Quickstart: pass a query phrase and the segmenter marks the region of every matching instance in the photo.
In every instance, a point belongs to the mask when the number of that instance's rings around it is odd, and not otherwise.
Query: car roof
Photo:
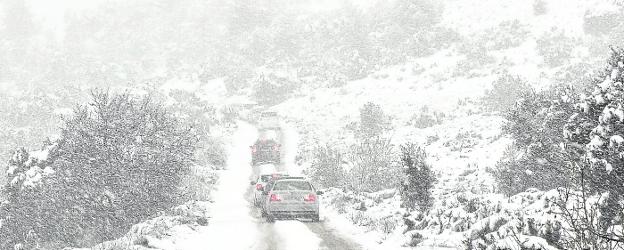
[[[289,175],[283,175],[278,177],[272,178],[268,181],[271,182],[275,182],[279,180],[288,179],[302,179],[302,178],[287,176]]]
[[[308,181],[305,177],[297,176],[283,176],[281,177],[273,179],[277,182],[277,181],[288,180],[299,180]]]

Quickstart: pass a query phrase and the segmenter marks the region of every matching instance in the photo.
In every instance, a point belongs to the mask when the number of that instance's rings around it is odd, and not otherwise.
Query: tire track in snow
[[[319,236],[322,240],[320,247],[320,249],[335,250],[333,249],[348,250],[355,250],[362,249],[362,247],[355,243],[342,237],[340,237],[338,233],[334,230],[327,226],[323,222],[319,223],[307,223],[306,226],[313,232]]]
[[[288,221],[293,224],[287,224],[290,230],[296,230],[303,235],[307,235],[307,241],[311,242],[317,248],[306,248],[304,249],[343,250],[362,249],[362,247],[348,239],[342,237],[334,230],[327,226],[322,222],[308,222],[304,223],[300,221]],[[299,135],[295,128],[290,126],[287,122],[283,122],[280,124],[281,128],[281,142],[283,146],[282,167],[291,174],[298,175],[302,174],[302,169],[296,163],[296,158],[298,150]],[[321,241],[314,240],[310,234],[315,235],[313,237]],[[288,249],[300,249],[298,248],[285,248]],[[281,233],[281,228],[277,231]],[[276,226],[279,225],[276,221]]]
[[[293,220],[287,221],[277,221],[273,224],[273,228],[275,232],[277,240],[276,245],[278,249],[291,250],[289,249],[306,250],[316,250],[321,249],[320,246],[322,240],[314,233],[304,224],[302,222]]]

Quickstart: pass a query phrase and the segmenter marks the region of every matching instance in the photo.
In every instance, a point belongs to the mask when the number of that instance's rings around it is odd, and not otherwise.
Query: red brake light
[[[307,195],[305,198],[304,196],[304,201],[309,202],[315,202],[317,197],[316,196],[315,194],[311,194]]]
[[[253,146],[252,149],[252,153],[256,153],[256,146]]]
[[[275,194],[271,194],[270,197],[270,201],[272,202],[277,201],[281,201],[281,197],[279,195]]]
[[[256,184],[256,190],[260,190],[264,187],[263,186],[262,184]]]

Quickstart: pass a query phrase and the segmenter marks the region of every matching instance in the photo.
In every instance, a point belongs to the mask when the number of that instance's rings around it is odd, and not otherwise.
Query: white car
[[[314,222],[320,221],[319,212],[319,197],[323,192],[316,190],[309,180],[299,177],[283,177],[273,179],[263,190],[263,195],[264,199],[262,213],[266,218],[268,222],[273,222],[280,219],[297,219],[299,218],[310,219]]]
[[[260,114],[259,123],[259,127],[262,129],[280,129],[279,119],[278,114],[277,112],[269,111],[265,111]]]
[[[254,190],[253,202],[254,206],[259,207],[260,207],[264,197],[262,193],[267,184],[270,180],[284,176],[287,176],[287,174],[283,172],[275,172],[273,173],[268,173],[260,174],[258,177],[256,181],[252,181],[250,185],[255,185]]]

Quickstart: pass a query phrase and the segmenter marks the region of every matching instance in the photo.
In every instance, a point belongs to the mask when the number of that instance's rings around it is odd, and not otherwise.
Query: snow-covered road
[[[227,168],[221,173],[217,189],[213,195],[214,203],[211,209],[211,217],[209,221],[209,226],[200,228],[200,233],[195,235],[195,237],[187,240],[180,247],[184,249],[255,249],[261,232],[256,231],[256,222],[250,213],[248,203],[244,196],[248,187],[248,177],[250,173],[249,163],[248,145],[251,145],[256,137],[256,132],[254,128],[248,124],[240,123],[238,129],[232,138],[232,142],[229,149],[229,154]]]
[[[358,245],[338,235],[321,222],[317,223],[296,221],[278,221],[274,223],[267,223],[260,215],[259,211],[252,206],[250,200],[252,190],[248,181],[251,173],[249,147],[257,137],[257,131],[252,125],[240,122],[230,144],[227,170],[222,170],[217,189],[213,195],[214,201],[208,226],[198,228],[197,232],[183,239],[176,239],[176,249],[256,249],[263,250],[286,249],[309,250],[326,249],[359,249]],[[295,152],[287,150],[285,156],[285,162],[292,162]],[[293,142],[285,142],[286,148]],[[284,136],[294,136],[286,132]]]

